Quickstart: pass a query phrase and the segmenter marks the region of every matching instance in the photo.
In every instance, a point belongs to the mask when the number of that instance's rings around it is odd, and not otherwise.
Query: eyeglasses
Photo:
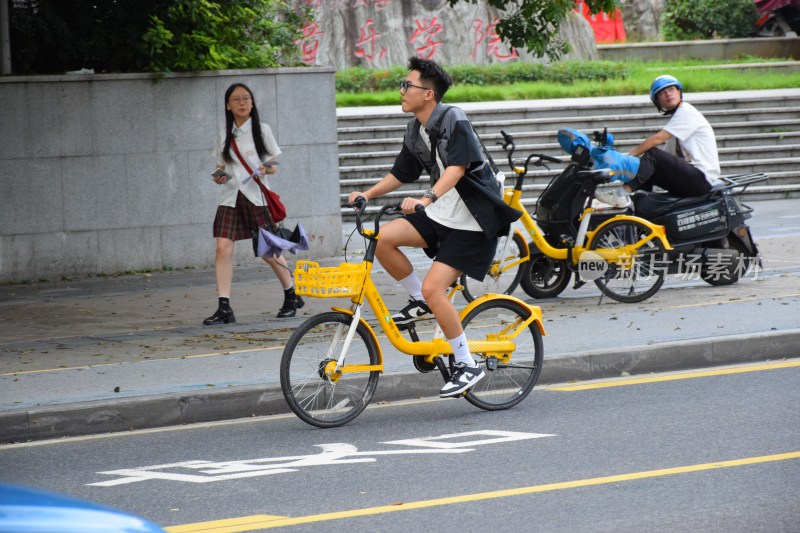
[[[412,83],[407,80],[403,80],[405,81],[400,82],[400,91],[404,93],[411,87],[418,88],[424,90],[433,90],[426,87],[421,86],[412,84]]]
[[[242,97],[232,97],[230,98],[230,102],[237,104],[244,103],[249,103],[252,99],[248,96],[244,96]]]

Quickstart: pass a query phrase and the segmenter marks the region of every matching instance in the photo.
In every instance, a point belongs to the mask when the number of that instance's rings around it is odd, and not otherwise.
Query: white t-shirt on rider
[[[482,231],[480,226],[462,200],[455,187],[454,187],[438,198],[436,202],[427,206],[425,212],[430,218],[445,227],[469,231]],[[429,137],[423,126],[420,126],[420,132],[422,140],[429,147],[431,142]],[[439,167],[439,175],[444,175],[444,168],[440,157],[436,157],[436,162]]]
[[[686,102],[682,102],[663,129],[674,136],[666,142],[666,150],[670,153],[679,155],[676,148],[676,139],[685,159],[704,173],[707,182],[712,186],[717,185],[721,173],[716,141],[712,127],[703,115],[692,105]]]

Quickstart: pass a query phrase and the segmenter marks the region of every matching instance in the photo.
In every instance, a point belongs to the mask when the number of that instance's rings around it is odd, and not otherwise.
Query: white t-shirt
[[[425,210],[426,214],[433,220],[438,223],[449,228],[470,231],[482,231],[482,229],[469,210],[458,193],[455,186],[437,199],[437,201],[427,206]],[[420,125],[420,132],[423,142],[430,147],[431,143],[430,139],[424,127]],[[439,168],[439,176],[444,174],[444,168],[441,159],[437,153],[436,162]]]
[[[218,165],[224,165],[224,171],[233,178],[222,185],[222,191],[219,205],[235,207],[237,194],[240,190],[249,201],[258,206],[265,206],[265,199],[261,190],[241,163],[231,147],[232,163],[226,162],[222,156],[222,150],[225,139],[225,132],[223,131],[219,140],[216,157]],[[260,123],[263,140],[268,153],[264,161],[260,159],[256,150],[252,134],[252,122],[249,118],[240,128],[233,126],[233,134],[240,153],[252,170],[255,171],[262,163],[280,155],[281,151],[268,125],[264,123]],[[262,183],[269,189],[269,184],[266,174],[260,178]]]
[[[674,136],[666,142],[666,151],[677,155],[676,140],[679,145],[685,159],[704,173],[707,182],[712,186],[720,182],[719,178],[721,173],[715,136],[712,127],[702,114],[692,105],[686,102],[682,102],[663,129]]]

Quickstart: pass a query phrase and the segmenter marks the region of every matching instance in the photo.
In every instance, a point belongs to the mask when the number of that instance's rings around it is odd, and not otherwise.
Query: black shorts
[[[429,218],[423,210],[404,217],[416,230],[429,246],[424,250],[428,256],[461,272],[481,282],[487,273],[495,254],[497,245],[497,237],[488,239],[482,231],[469,231],[450,228],[442,225]]]

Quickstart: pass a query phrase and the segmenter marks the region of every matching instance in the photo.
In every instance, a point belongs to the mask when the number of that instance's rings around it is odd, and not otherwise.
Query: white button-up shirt
[[[230,154],[232,158],[232,163],[226,162],[222,156],[225,138],[225,132],[223,131],[217,148],[217,164],[224,167],[225,172],[233,178],[222,185],[222,192],[219,205],[235,207],[237,194],[240,190],[247,199],[255,205],[260,206],[266,205],[261,190],[244,167],[231,147]],[[233,134],[240,153],[250,167],[254,171],[266,161],[270,160],[280,155],[281,151],[268,125],[264,123],[260,123],[263,141],[268,152],[266,159],[262,161],[257,154],[252,134],[252,122],[250,118],[240,127],[233,126]],[[260,178],[265,187],[270,188],[266,174]]]

